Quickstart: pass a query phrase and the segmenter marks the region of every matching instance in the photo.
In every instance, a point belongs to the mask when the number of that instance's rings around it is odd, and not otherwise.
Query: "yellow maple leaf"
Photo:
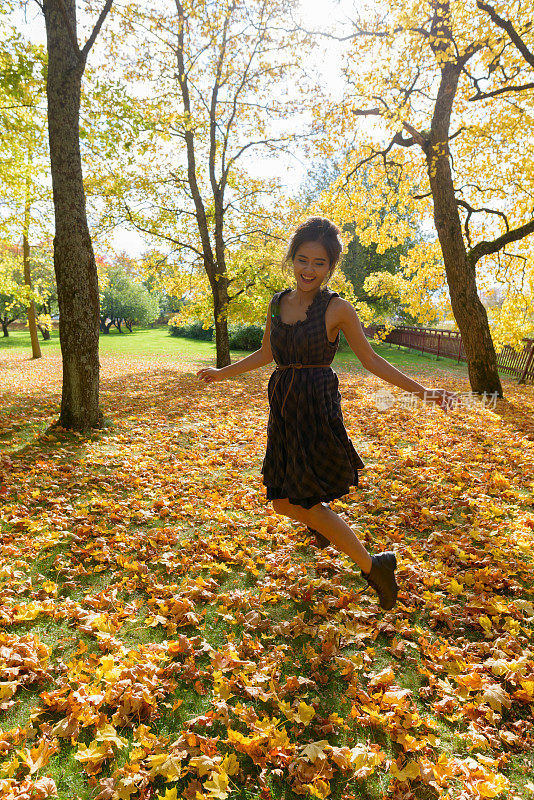
[[[410,761],[401,769],[399,769],[395,761],[391,763],[390,771],[394,778],[402,782],[415,779],[420,777],[421,773],[420,767],[418,763],[414,761]]]
[[[479,617],[478,621],[482,628],[488,633],[492,628],[492,623],[488,616],[484,615],[480,616],[482,617]]]
[[[31,602],[26,605],[20,605],[15,607],[15,611],[14,620],[16,622],[26,621],[30,621],[34,619],[41,613],[42,609],[40,605],[32,602]]]
[[[9,699],[16,693],[18,685],[18,681],[10,681],[6,682],[0,682],[0,700],[5,700]]]
[[[474,788],[482,798],[493,798],[502,793],[506,789],[508,788],[509,784],[506,778],[501,775],[491,773],[489,777],[485,780],[481,780],[474,782]]]
[[[158,794],[158,800],[178,800],[176,787],[171,788],[173,789],[167,788],[164,795],[162,794]]]
[[[305,725],[309,724],[315,715],[315,709],[311,706],[301,701],[298,707],[298,712],[295,716],[295,719]]]
[[[138,790],[138,787],[135,782],[136,780],[136,775],[130,775],[128,776],[123,776],[116,786],[114,796],[115,800],[130,800],[131,794],[137,794]]]
[[[13,757],[11,761],[3,763],[0,767],[0,773],[3,777],[8,778],[13,778],[19,770],[20,763],[19,758]]]
[[[305,756],[313,764],[317,758],[323,755],[325,747],[329,745],[329,742],[326,740],[318,740],[320,741],[313,742],[305,746],[301,751],[303,756]]]
[[[231,754],[226,755],[221,764],[221,769],[229,775],[235,775],[239,770],[239,763],[237,758],[234,753],[229,753]]]
[[[209,792],[209,797],[214,798],[217,800],[225,800],[228,796],[227,788],[229,783],[229,776],[224,772],[212,772],[209,780],[205,782],[204,787]]]
[[[319,798],[321,800],[323,800],[330,795],[330,783],[322,779],[318,779],[312,784],[307,784],[305,785],[309,792],[311,796]]]
[[[79,745],[77,753],[73,754],[75,759],[82,763],[96,765],[106,759],[112,750],[103,742],[98,742],[94,739],[87,747],[83,745]]]
[[[31,775],[32,775],[49,762],[52,755],[56,753],[59,748],[57,739],[51,742],[47,740],[43,739],[38,746],[31,749],[26,748],[17,752],[21,759],[28,767]]]
[[[491,707],[492,709],[500,712],[503,704],[507,708],[511,708],[511,699],[507,692],[498,684],[493,684],[487,687],[483,693],[483,701],[487,702]]]
[[[105,742],[110,742],[114,744],[119,748],[123,747],[127,744],[127,740],[119,736],[115,728],[110,724],[106,724],[97,730],[96,741]]]
[[[151,755],[147,756],[146,761],[150,770],[149,776],[153,777],[159,774],[159,768],[167,759],[167,753],[161,753],[159,754]]]
[[[457,596],[463,592],[464,588],[463,584],[457,582],[456,579],[452,579],[449,585],[449,590],[453,595]]]

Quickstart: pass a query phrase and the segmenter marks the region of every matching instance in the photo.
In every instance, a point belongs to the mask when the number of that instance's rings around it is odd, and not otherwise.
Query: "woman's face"
[[[297,284],[297,288],[306,293],[310,292],[314,293],[320,288],[322,283],[330,271],[330,263],[327,251],[321,243],[314,241],[309,241],[300,245],[295,254],[293,261],[294,272]]]

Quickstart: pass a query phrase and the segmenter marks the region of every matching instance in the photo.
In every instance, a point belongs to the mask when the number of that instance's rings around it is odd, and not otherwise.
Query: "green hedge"
[[[261,347],[263,335],[263,327],[255,325],[245,325],[231,324],[228,327],[230,349],[236,350],[253,351]],[[169,332],[171,336],[188,338],[205,341],[215,341],[214,327],[204,329],[201,322],[194,321],[188,324],[177,326],[173,325],[169,325]]]
[[[201,322],[195,322],[197,321],[181,326],[169,325],[169,331],[171,336],[188,338],[205,341],[213,341],[213,327],[206,329],[203,326]]]

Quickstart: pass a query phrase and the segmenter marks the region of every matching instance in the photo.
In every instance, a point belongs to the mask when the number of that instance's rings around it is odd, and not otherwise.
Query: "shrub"
[[[244,326],[240,325],[229,325],[229,339],[230,349],[236,350],[255,351],[261,347],[263,336],[263,329],[261,326],[253,325]]]
[[[176,317],[172,317],[168,323],[170,336],[189,338],[204,341],[213,341],[214,337],[214,331],[213,327],[205,329],[200,321],[194,321],[190,323],[181,324],[177,321]]]
[[[230,349],[236,350],[253,351],[261,347],[263,335],[263,327],[255,325],[247,325],[231,324],[228,328]],[[205,341],[214,341],[214,331],[213,327],[205,329],[200,321],[195,321],[188,323],[181,323],[177,317],[172,317],[168,322],[170,336],[190,338]]]

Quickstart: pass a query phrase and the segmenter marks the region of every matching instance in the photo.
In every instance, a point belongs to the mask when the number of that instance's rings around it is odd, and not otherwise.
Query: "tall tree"
[[[289,125],[286,118],[304,102],[296,87],[302,34],[290,31],[291,0],[205,0],[198,2],[176,0],[149,8],[133,3],[124,19],[127,30],[140,26],[135,48],[139,61],[132,66],[132,47],[125,54],[125,69],[132,80],[135,72],[150,89],[145,97],[128,97],[129,108],[125,107],[124,92],[110,108],[110,132],[115,120],[123,129],[121,146],[128,145],[123,162],[125,166],[111,183],[107,194],[112,204],[118,195],[122,205],[121,215],[134,227],[169,244],[174,260],[181,262],[181,273],[199,268],[203,274],[195,274],[195,286],[208,282],[215,328],[218,367],[229,363],[227,322],[231,304],[252,288],[247,278],[241,281],[241,270],[233,271],[249,241],[276,239],[280,212],[278,181],[256,174],[254,160],[288,150],[300,138],[294,123]],[[127,165],[134,150],[141,156],[137,165]]]
[[[45,146],[46,113],[44,99],[46,64],[46,53],[42,47],[25,42],[17,32],[4,27],[1,32],[5,37],[0,49],[0,150],[0,200],[4,208],[0,228],[4,238],[11,242],[22,242],[23,283],[26,288],[27,315],[33,358],[41,358],[41,353],[37,333],[35,305],[32,289],[30,258],[32,237],[46,232],[50,219],[50,194],[45,180],[47,156]]]
[[[381,119],[382,127],[362,136],[367,139],[349,165],[352,173],[379,163],[387,181],[390,175],[411,185],[411,201],[430,199],[454,316],[462,335],[472,390],[502,393],[487,314],[477,292],[477,272],[510,267],[513,260],[524,265],[527,258],[519,243],[534,230],[531,208],[534,167],[528,142],[532,133],[529,120],[531,112],[533,30],[518,1],[510,3],[509,16],[518,21],[514,28],[508,20],[497,21],[493,7],[479,0],[478,11],[466,3],[443,0],[391,0],[387,18],[355,19],[352,36],[355,44],[349,69],[350,97],[344,108],[349,120],[364,116]],[[518,165],[519,173],[510,173],[510,162]],[[411,156],[417,150],[423,158]]]
[[[82,49],[77,43],[76,0],[42,0],[46,27],[48,56],[47,90],[48,106],[48,124],[55,220],[54,259],[60,317],[60,338],[63,366],[63,382],[60,425],[68,429],[83,430],[99,426],[101,422],[99,403],[99,366],[98,351],[99,329],[99,302],[97,270],[87,221],[79,139],[79,118],[81,83],[87,58],[113,1],[107,0],[93,29]]]

